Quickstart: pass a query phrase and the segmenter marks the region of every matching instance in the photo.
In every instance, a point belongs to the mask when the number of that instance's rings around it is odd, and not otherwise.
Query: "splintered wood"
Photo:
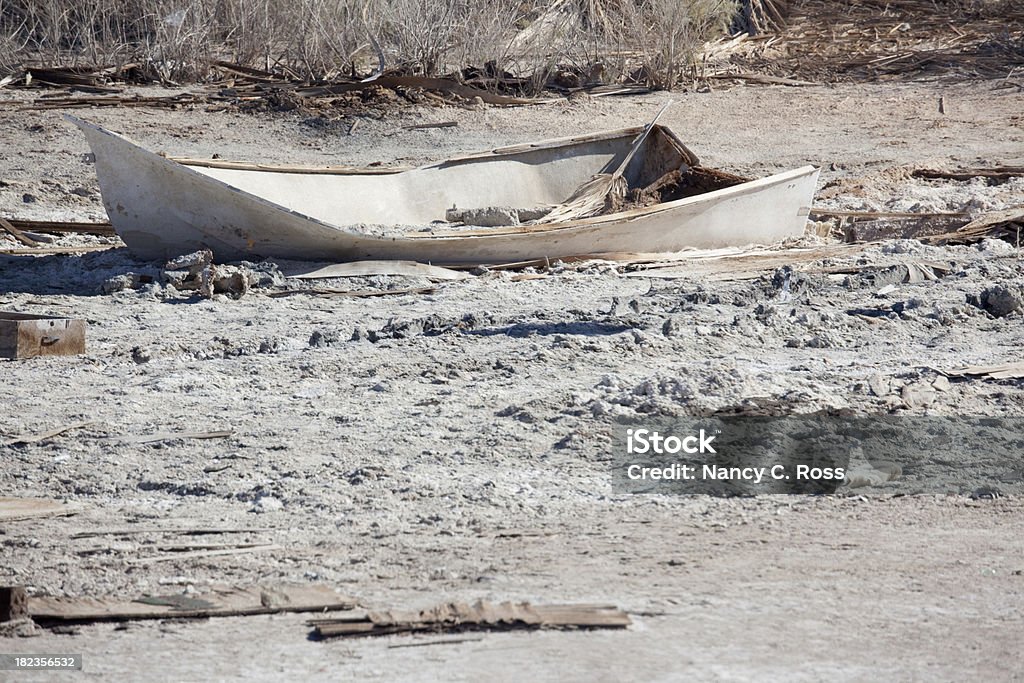
[[[418,612],[389,611],[374,612],[338,619],[318,620],[311,623],[319,637],[351,637],[374,636],[399,633],[450,632],[477,630],[503,631],[508,630],[625,628],[631,624],[628,614],[613,606],[593,605],[557,605],[535,606],[528,603],[491,603],[479,601],[471,605],[467,603],[449,603]]]

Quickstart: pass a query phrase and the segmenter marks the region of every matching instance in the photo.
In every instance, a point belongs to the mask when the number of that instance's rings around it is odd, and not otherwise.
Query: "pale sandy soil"
[[[28,585],[39,595],[139,597],[222,584],[324,582],[372,607],[425,607],[450,598],[613,603],[633,613],[635,625],[625,632],[485,634],[467,643],[404,648],[410,636],[314,643],[301,615],[80,627],[71,635],[0,638],[0,652],[83,652],[86,673],[18,677],[0,672],[0,680],[637,680],[1006,680],[1024,677],[1019,651],[1024,603],[1023,504],[1013,485],[997,500],[973,500],[952,471],[946,494],[733,498],[626,496],[613,491],[607,458],[608,412],[681,414],[711,410],[766,396],[801,413],[825,408],[935,415],[1024,415],[1021,382],[955,381],[926,407],[903,408],[901,387],[933,383],[939,369],[1019,359],[1021,314],[995,318],[966,300],[991,285],[1024,286],[1018,251],[1004,242],[943,249],[896,241],[822,263],[798,264],[800,296],[782,308],[771,277],[725,284],[698,272],[675,281],[623,276],[604,266],[524,282],[493,273],[443,286],[434,294],[364,299],[270,298],[258,290],[237,301],[192,299],[157,286],[102,296],[99,286],[112,275],[157,270],[118,250],[89,256],[0,257],[0,309],[66,313],[91,322],[86,356],[1,363],[0,438],[86,420],[95,424],[47,442],[0,449],[0,495],[57,497],[82,506],[77,516],[0,525],[0,584]],[[997,186],[908,180],[904,167],[1024,165],[1024,94],[975,82],[962,85],[850,85],[812,88],[744,87],[678,95],[664,119],[708,164],[755,176],[811,163],[823,167],[821,204],[852,209],[980,212],[1024,203],[1022,180]],[[514,109],[414,109],[361,124],[350,137],[347,123],[319,125],[298,114],[260,115],[130,109],[73,112],[171,154],[302,163],[419,163],[516,142],[642,123],[665,98],[648,96]],[[100,219],[103,214],[84,139],[55,112],[18,111],[26,95],[0,91],[0,214],[25,218]],[[278,543],[281,551],[129,566],[124,559],[151,554],[156,534],[71,540],[75,531],[132,525],[260,527],[239,539]],[[948,261],[951,275],[879,295],[872,278],[828,278],[821,266],[877,269],[906,260]],[[128,446],[108,436],[232,428],[229,439]],[[872,323],[846,311],[912,302],[911,313]],[[425,283],[383,276],[334,286],[399,287]],[[458,120],[457,128],[404,132],[405,123]],[[875,374],[885,378],[893,393],[879,397],[868,387]],[[462,331],[428,332],[463,320]],[[328,342],[310,345],[317,330]]]

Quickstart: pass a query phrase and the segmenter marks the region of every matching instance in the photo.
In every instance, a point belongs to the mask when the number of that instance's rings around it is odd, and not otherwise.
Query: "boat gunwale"
[[[807,165],[727,187],[676,200],[604,215],[559,223],[543,223],[512,226],[482,230],[446,230],[442,232],[426,233],[403,233],[402,237],[420,240],[431,239],[485,237],[489,236],[544,233],[568,229],[602,225],[610,222],[629,221],[703,202],[712,199],[719,199],[733,194],[737,195],[818,172],[819,168],[812,165]],[[811,207],[807,206],[808,215]]]
[[[423,169],[434,169],[461,163],[482,161],[493,158],[501,158],[536,151],[596,142],[639,134],[644,126],[634,126],[582,135],[546,139],[530,143],[520,143],[478,152],[473,152],[420,166],[365,167],[351,166],[319,166],[284,164],[269,164],[232,160],[204,159],[158,155],[185,166],[272,173],[320,175],[393,175]],[[689,165],[699,165],[699,158],[669,129],[663,126],[656,126],[675,145],[683,156],[690,158]]]

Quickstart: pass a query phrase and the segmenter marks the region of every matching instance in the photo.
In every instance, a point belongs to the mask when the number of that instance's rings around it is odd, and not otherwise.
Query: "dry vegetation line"
[[[496,87],[505,79],[523,77],[537,85],[562,68],[608,81],[631,75],[649,85],[672,88],[700,45],[728,29],[740,8],[739,0],[559,0],[554,2],[492,3],[481,0],[323,0],[197,0],[184,7],[169,0],[11,0],[0,5],[0,79],[34,63],[52,66],[113,65],[145,81],[178,82],[207,80],[212,66],[220,61],[281,73],[292,79],[310,82],[371,71],[380,76],[386,68],[404,75],[435,76],[475,64]],[[760,6],[766,0],[746,0]]]

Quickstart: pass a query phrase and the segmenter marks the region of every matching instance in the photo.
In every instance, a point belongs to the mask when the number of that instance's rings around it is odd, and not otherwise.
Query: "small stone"
[[[271,496],[260,496],[254,503],[250,511],[257,513],[264,513],[278,511],[284,508],[284,504],[278,498]]]
[[[152,358],[151,352],[144,347],[136,346],[131,349],[132,360],[137,364],[141,364],[148,363]]]
[[[37,202],[37,197],[30,193],[24,193],[22,196],[22,202],[28,204]]]
[[[1024,310],[1024,292],[1019,288],[997,284],[983,290],[978,298],[980,307],[998,319]]]

